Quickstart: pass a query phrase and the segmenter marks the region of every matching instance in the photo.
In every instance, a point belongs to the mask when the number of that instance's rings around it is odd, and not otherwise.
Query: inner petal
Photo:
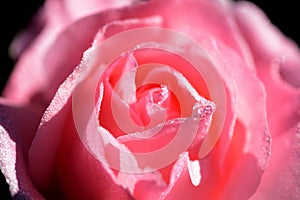
[[[144,126],[152,127],[167,119],[177,118],[180,116],[186,116],[190,115],[195,102],[194,98],[198,95],[199,90],[207,96],[209,96],[206,86],[202,78],[197,77],[198,82],[195,85],[194,78],[189,79],[190,83],[184,78],[184,74],[193,70],[193,67],[177,55],[173,55],[161,50],[155,50],[151,49],[136,49],[123,54],[109,65],[104,74],[100,79],[99,84],[104,81],[104,96],[99,115],[99,124],[108,130],[114,135],[117,136],[140,131],[146,127]],[[164,63],[172,64],[169,70],[161,71],[158,68],[162,66],[152,67],[147,66],[150,70],[145,70],[144,63],[149,61],[149,57],[148,53],[153,55],[152,60],[162,61]],[[112,105],[114,101],[121,110],[114,115]],[[183,91],[188,90],[189,95],[175,94],[173,90],[177,91]],[[119,120],[124,126],[129,127],[124,130],[116,120],[116,116],[125,120]],[[159,79],[164,77],[165,73],[167,82],[160,83]],[[179,85],[182,80],[187,83]],[[150,123],[155,119],[157,119],[155,123]],[[160,54],[166,55],[162,58]],[[189,85],[186,89],[184,85]],[[183,96],[179,100],[178,96]],[[191,94],[192,98],[187,97]],[[193,73],[197,76],[200,74]],[[177,77],[174,78],[174,73]],[[194,90],[194,86],[197,86]]]
[[[198,89],[204,87],[200,81],[195,88],[189,80],[194,80],[189,74],[188,79],[181,72],[193,66],[181,61],[182,66],[176,65],[175,69],[172,65],[168,65],[154,62],[145,63],[141,57],[148,55],[142,53],[144,49],[136,49],[124,54],[109,66],[100,82],[104,82],[104,95],[103,100],[99,114],[99,124],[110,132],[134,154],[141,169],[149,168],[155,169],[160,166],[152,166],[149,160],[159,158],[153,155],[149,157],[139,154],[144,153],[150,154],[158,150],[161,151],[160,160],[165,163],[159,167],[165,167],[168,161],[167,157],[172,157],[175,161],[183,151],[198,152],[210,125],[212,114],[215,109],[215,104],[200,95]],[[162,61],[168,60],[172,64],[170,55],[164,54],[168,57]],[[179,57],[176,53],[174,59]],[[193,150],[188,149],[192,145]],[[183,145],[183,148],[176,148]],[[149,54],[149,49],[145,49]],[[162,59],[159,55],[155,55]]]
[[[129,111],[131,116],[136,123],[141,126],[146,126],[150,125],[151,120],[151,116],[158,114],[162,110],[167,114],[166,119],[176,118],[180,116],[180,110],[179,104],[174,94],[169,90],[167,86],[158,84],[154,84],[150,83],[152,84],[147,84],[140,87],[136,90],[136,101],[129,105],[130,109]],[[157,121],[156,125],[157,124],[163,121]],[[135,119],[134,117],[138,117],[140,119]],[[143,124],[138,124],[140,122]]]

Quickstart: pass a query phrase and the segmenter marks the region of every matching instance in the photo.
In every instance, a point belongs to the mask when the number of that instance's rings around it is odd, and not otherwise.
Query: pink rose
[[[0,168],[10,186],[10,193],[14,198],[43,199],[252,199],[300,199],[300,53],[298,47],[275,28],[258,8],[250,3],[221,0],[152,1],[94,1],[48,0],[37,14],[32,25],[15,39],[12,48],[18,61],[0,100]],[[33,29],[40,28],[38,35]]]

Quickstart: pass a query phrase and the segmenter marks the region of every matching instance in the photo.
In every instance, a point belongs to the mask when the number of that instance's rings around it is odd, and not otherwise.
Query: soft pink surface
[[[240,3],[242,4],[237,5],[236,14],[237,21],[246,39],[253,54],[259,77],[264,84],[267,95],[267,117],[272,139],[272,145],[270,161],[257,191],[251,199],[298,199],[300,196],[300,175],[299,171],[300,163],[300,159],[299,155],[300,149],[300,92],[299,87],[300,79],[300,53],[298,48],[292,41],[285,37],[274,27],[270,23],[264,14],[253,5]]]
[[[45,198],[84,199],[129,199],[133,198],[140,199],[197,199],[201,198],[208,199],[295,199],[300,198],[299,166],[300,135],[300,94],[299,90],[300,58],[299,48],[270,24],[260,10],[251,4],[222,1],[189,0],[163,1],[155,0],[148,2],[127,1],[111,3],[107,1],[84,1],[83,5],[76,1],[68,1],[48,0],[38,14],[33,29],[38,25],[39,34],[35,31],[24,32],[16,41],[13,49],[20,58],[4,92],[4,99],[0,99],[1,127],[0,151],[4,156],[0,161],[1,170],[10,183],[11,194],[24,197],[42,199],[42,194]],[[92,41],[94,46],[113,34],[132,28],[146,26],[166,27],[185,33],[204,46],[222,76],[226,89],[228,110],[222,135],[211,153],[200,161],[201,179],[198,187],[191,183],[188,167],[194,157],[186,153],[170,167],[158,172],[145,175],[129,175],[106,168],[85,149],[75,130],[72,113],[72,94],[79,74],[85,70],[82,65],[73,70],[80,62],[84,51],[91,46]],[[103,122],[112,133],[116,134],[108,122]],[[131,3],[129,7],[115,9]],[[34,41],[27,47],[28,40]]]

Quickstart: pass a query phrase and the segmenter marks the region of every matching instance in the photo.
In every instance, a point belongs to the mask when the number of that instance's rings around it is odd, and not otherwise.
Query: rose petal
[[[62,8],[57,1],[48,1],[40,10],[36,17],[37,23],[38,26],[42,26],[43,28],[39,34],[30,30],[37,28],[34,23],[32,27],[26,30],[12,42],[11,47],[12,54],[17,54],[22,53],[22,55],[17,62],[6,86],[3,93],[6,98],[18,100],[20,102],[26,103],[31,101],[46,107],[52,97],[51,94],[47,95],[43,93],[43,89],[47,89],[46,85],[53,80],[48,79],[47,73],[45,73],[45,64],[43,60],[48,49],[55,39],[57,35],[69,22],[69,21],[63,14]],[[26,41],[28,37],[35,37],[35,39],[27,48],[23,45]],[[40,22],[37,17],[41,17]],[[57,84],[53,87],[57,88]]]
[[[256,157],[258,158],[253,158],[261,161],[260,165],[262,166],[253,166],[253,168],[258,168],[260,169],[259,173],[255,175],[256,179],[257,180],[248,180],[247,184],[243,184],[242,188],[248,185],[249,181],[253,186],[247,189],[243,188],[240,192],[245,192],[244,194],[240,194],[238,195],[245,196],[249,196],[254,192],[260,178],[260,176],[265,165],[268,157],[267,155],[268,153],[267,145],[268,147],[267,134],[265,133],[266,129],[266,125],[265,116],[266,115],[262,114],[262,120],[257,120],[259,123],[258,127],[255,127],[249,124],[251,123],[256,124],[252,121],[254,120],[254,116],[250,116],[244,115],[247,113],[246,109],[248,108],[243,105],[239,105],[240,112],[239,114],[241,119],[242,117],[244,122],[245,121],[250,120],[246,123],[248,129],[248,126],[252,126],[251,128],[251,132],[257,132],[258,129],[261,134],[262,134],[262,137],[256,139],[260,140],[261,145],[261,149],[254,149],[254,155],[258,156]],[[231,62],[235,62],[238,57],[237,54],[239,54],[239,49],[238,45],[227,45],[221,44],[222,48],[223,48],[222,52],[226,52],[228,49],[230,53],[226,56],[235,60]],[[251,74],[250,83],[258,83],[257,79],[254,74],[250,70],[246,70],[243,72],[244,68],[240,68],[242,62],[243,63],[245,62],[238,60],[238,64],[234,64],[236,67],[232,70],[233,72],[235,68],[239,69],[241,69],[236,72],[233,78],[241,76],[237,73],[247,74],[249,73]],[[255,88],[260,88],[258,93],[257,94],[256,92],[257,96],[261,96],[260,102],[261,108],[258,108],[258,113],[264,113],[260,110],[264,107],[265,103],[263,99],[265,95],[264,94],[261,90],[261,85],[259,84],[254,84],[251,86],[252,90],[256,91],[257,89]],[[239,86],[241,87],[237,88],[240,94],[239,93],[241,99],[248,98],[250,102],[251,101],[254,101],[253,97],[249,97],[250,92],[248,93],[243,92],[244,90],[247,91],[246,89],[240,89],[245,86]],[[232,91],[232,85],[236,84],[229,80],[233,76],[229,74],[233,73],[227,70],[232,68],[226,67],[227,71],[226,73],[228,78],[227,80],[229,85]],[[225,32],[221,30],[219,26],[218,28],[212,29],[216,31],[216,35],[213,36],[218,39],[218,35],[219,36],[222,40],[224,35],[222,34],[222,36],[217,34]],[[250,160],[245,157],[246,158],[242,161],[243,165],[240,165],[239,169],[243,169],[244,168],[240,166],[243,166]],[[177,24],[172,26],[177,27],[178,27],[178,24],[183,24],[185,23],[180,23],[180,19],[185,19],[185,17],[181,16],[178,22],[174,20]],[[254,136],[251,137],[251,142],[246,144],[250,145],[254,145],[255,141],[256,141]],[[198,36],[194,38],[199,38],[198,42],[199,41],[203,41],[201,37],[199,36],[204,36],[206,28],[204,29],[203,30],[203,35]],[[228,33],[228,29],[231,30],[234,28],[229,25],[228,27],[224,28]],[[156,6],[154,10],[159,9],[159,6],[154,4],[150,4]],[[251,63],[251,56],[248,64],[244,65],[245,67]],[[228,23],[233,21],[232,20],[229,16],[228,21]],[[185,29],[180,26],[179,25],[180,30],[184,30]],[[219,65],[227,65],[229,64],[219,63]],[[196,8],[198,6],[190,6],[189,4],[189,7]],[[151,11],[149,10],[144,10],[145,13]],[[222,72],[226,68],[220,68]],[[215,23],[211,24],[219,25],[216,21]],[[247,137],[251,133],[247,132]],[[223,14],[220,18],[224,18]],[[220,60],[228,60],[224,58]],[[242,77],[247,77],[248,75],[247,76],[243,75]],[[228,40],[231,41],[235,41],[234,39],[232,40]],[[183,7],[186,5],[180,5]],[[191,12],[190,8],[188,12]],[[160,12],[164,14],[164,11]],[[230,46],[231,46],[230,50],[228,47]],[[247,46],[243,48],[247,49]],[[215,49],[211,51],[214,52]],[[233,47],[238,47],[236,48],[232,48]],[[177,5],[175,4],[175,6],[179,6]],[[185,16],[189,16],[191,15],[187,15]],[[218,21],[222,21],[224,20],[220,20]],[[241,82],[245,82],[243,81],[241,80]],[[251,112],[248,113],[252,113],[252,110]],[[199,19],[199,17],[196,18]],[[199,26],[199,24],[196,25]],[[228,141],[228,139],[225,140]],[[171,13],[173,12],[168,12]]]
[[[257,191],[251,198],[251,200],[267,199],[270,198],[277,200],[284,199],[299,199],[300,195],[300,183],[299,179],[300,173],[299,174],[300,161],[299,157],[300,145],[300,136],[299,132],[300,128],[300,123],[289,130],[279,133],[282,134],[272,139],[272,152],[270,161],[268,166],[262,178],[262,180]],[[298,115],[298,119],[300,118]],[[272,125],[270,128],[272,129]]]
[[[235,126],[238,127],[242,134],[244,132],[245,142],[243,146],[242,155],[238,162],[231,163],[230,158],[234,156],[235,151],[228,150],[228,154],[224,160],[224,166],[220,164],[221,170],[220,175],[228,173],[229,169],[234,169],[233,173],[229,175],[223,193],[225,199],[232,199],[249,198],[250,195],[255,192],[266,164],[267,164],[270,150],[270,138],[267,125],[265,109],[266,107],[265,92],[259,80],[253,72],[244,66],[243,61],[230,50],[220,44],[213,43],[209,44],[205,44],[211,54],[216,65],[222,73],[224,79],[229,88],[236,89],[236,111],[238,122]],[[235,181],[239,181],[240,174],[250,174],[252,175],[243,177],[243,181],[237,185]],[[223,138],[226,140],[222,135],[218,143],[222,143]],[[227,169],[226,162],[229,162],[231,166]],[[216,146],[214,150],[218,151],[218,146]]]
[[[103,83],[98,89],[100,90],[97,104],[95,106],[94,103],[93,98],[95,94],[93,92],[97,87],[99,76],[95,71],[95,70],[99,69],[96,59],[91,59],[94,55],[97,59],[99,54],[93,54],[93,51],[89,51],[90,55],[85,56],[81,66],[85,66],[91,70],[86,79],[82,80],[74,92],[73,103],[73,114],[75,117],[79,115],[80,119],[75,120],[76,126],[81,140],[85,146],[90,152],[93,155],[106,167],[110,167],[115,170],[116,178],[112,174],[112,178],[120,185],[132,191],[136,182],[144,178],[148,178],[148,181],[160,184],[164,183],[159,173],[152,173],[142,176],[136,173],[143,173],[143,170],[139,168],[133,155],[129,152],[127,148],[116,140],[111,133],[99,125],[97,117],[101,107],[103,98]],[[132,170],[136,172],[132,174],[127,172],[132,172]],[[112,170],[105,169],[109,172]],[[80,105],[86,105],[83,107]]]
[[[56,157],[61,138],[63,134],[62,130],[66,121],[68,118],[67,114],[70,108],[70,101],[69,99],[73,89],[74,89],[74,80],[77,74],[77,71],[73,71],[75,72],[63,83],[52,101],[50,105],[45,112],[35,136],[32,141],[32,144],[28,152],[29,164],[29,170],[35,183],[41,188],[45,188],[50,181],[52,177],[51,176],[53,172]],[[44,163],[44,167],[40,167],[40,163]],[[53,128],[55,127],[59,131],[54,131]]]
[[[299,87],[300,56],[299,51],[294,42],[283,36],[274,26],[272,26],[266,17],[256,6],[246,3],[242,3],[237,5],[236,11],[237,19],[253,53],[257,68],[258,74],[265,86],[267,94],[267,106],[268,122],[272,138],[271,159],[257,191],[251,199],[266,199],[270,198],[277,199],[298,199],[300,196],[299,168],[300,164],[299,153],[300,148],[299,143],[299,139],[300,101],[300,91],[294,87]],[[254,21],[249,21],[250,16]],[[267,36],[268,40],[263,39]],[[248,26],[244,26],[245,22]]]
[[[232,2],[220,1],[221,0],[207,1],[187,0],[189,1],[178,1],[170,5],[162,10],[156,5],[154,10],[160,12],[165,20],[165,26],[182,32],[195,39],[199,42],[208,38],[212,38],[235,51],[243,60],[246,66],[253,70],[255,70],[253,63],[252,57],[246,42],[240,33],[239,27],[235,23],[232,13]],[[157,3],[160,6],[159,2],[152,1],[153,4]],[[197,27],[197,31],[195,31],[195,27]],[[176,12],[176,15],[173,13]]]
[[[73,199],[77,198],[82,199],[88,198],[89,199],[121,199],[119,200],[127,199],[131,199],[131,195],[121,186],[116,183],[113,177],[115,175],[108,173],[107,169],[87,151],[86,147],[84,147],[76,132],[77,132],[73,124],[73,119],[71,118],[64,128],[66,134],[63,135],[60,148],[56,167],[57,171],[57,182],[61,184],[59,190],[63,191],[63,198],[69,199]]]
[[[184,152],[181,157],[177,160],[172,169],[171,175],[170,182],[167,187],[164,187],[141,181],[141,182],[137,183],[134,193],[134,197],[138,199],[182,199],[183,197],[188,199],[192,199],[196,198],[195,193],[191,193],[190,189],[195,187],[194,186],[190,187],[192,184],[188,169],[188,165],[192,163],[189,158],[188,153]]]
[[[61,1],[64,6],[66,11],[65,12],[73,19],[77,19],[94,13],[103,11],[108,10],[116,9],[127,6],[133,6],[130,4],[138,3],[138,1],[132,0],[121,0],[123,1],[117,0],[101,0],[103,1],[95,0],[89,0],[82,2],[83,1],[69,0],[65,0]]]
[[[262,63],[258,62],[258,71],[261,78],[265,85],[268,96],[267,101],[268,124],[272,135],[272,144],[270,161],[262,178],[262,180],[257,191],[251,199],[273,198],[274,199],[298,199],[300,196],[299,168],[300,164],[299,154],[300,148],[299,132],[300,108],[300,90],[296,90],[285,82],[280,75],[279,63],[270,61],[269,67],[265,62]],[[279,92],[281,95],[277,96]]]
[[[227,48],[221,44],[211,43],[206,43],[205,46],[219,70],[222,74],[229,89],[235,91],[236,98],[237,102],[234,101],[234,110],[239,120],[235,123],[235,134],[231,135],[230,132],[221,136],[218,143],[213,150],[201,163],[202,177],[200,185],[196,189],[186,183],[182,184],[187,194],[193,194],[193,196],[203,196],[207,198],[217,198],[215,195],[218,195],[218,198],[230,199],[235,199],[248,198],[254,193],[257,188],[263,172],[268,160],[269,150],[270,144],[266,120],[266,115],[264,111],[265,107],[265,94],[262,86],[255,74],[250,69],[241,67],[243,62],[232,50]],[[224,150],[219,148],[224,147],[223,143],[228,144],[228,138],[233,138],[226,155],[222,160],[222,154],[218,153]],[[182,194],[176,192],[176,189],[172,189],[169,195],[177,197]],[[251,176],[243,176],[243,181],[239,178],[245,174],[251,174]],[[231,160],[236,157],[235,153],[239,154],[239,159]],[[237,85],[234,80],[240,83],[246,82],[246,85],[242,84]],[[254,107],[250,107],[247,105],[260,105]],[[243,102],[238,100],[243,98]],[[259,117],[256,113],[260,113]],[[219,185],[221,182],[222,186]]]
[[[126,199],[130,199],[130,195],[120,186],[115,183],[110,173],[92,156],[89,153],[79,138],[73,122],[71,95],[76,85],[75,81],[80,73],[76,69],[61,86],[53,100],[44,115],[36,136],[33,141],[29,151],[29,168],[30,174],[36,185],[43,194],[48,197],[59,198],[95,198]],[[51,195],[58,195],[54,197]]]
[[[75,21],[68,13],[64,4],[60,1],[47,1],[41,9],[40,13],[37,17],[43,16],[43,29],[30,46],[26,50],[19,59],[12,73],[3,93],[6,98],[14,99],[23,102],[28,102],[32,101],[38,104],[41,104],[46,107],[54,95],[59,86],[79,63],[83,53],[91,44],[96,33],[102,26],[108,22],[117,20],[119,16],[117,10],[100,13],[86,17],[81,20]],[[12,51],[17,52],[22,51],[18,49],[23,49],[22,45],[29,36],[27,31],[22,36],[21,34],[12,45]],[[117,5],[107,3],[107,7],[113,8]],[[29,79],[24,80],[24,77],[32,77]],[[119,2],[117,7],[121,6]]]
[[[41,116],[41,111],[33,107],[23,107],[17,104],[15,104],[4,99],[0,99],[0,111],[1,115],[0,124],[0,152],[1,156],[0,163],[1,172],[3,173],[9,185],[11,195],[15,198],[26,198],[43,199],[32,183],[27,171],[27,151],[31,142],[33,135],[38,125],[39,119],[40,114]]]
[[[242,116],[242,117],[240,116],[239,117],[241,117],[241,118],[246,118],[243,120],[248,119],[249,116]],[[241,96],[248,97],[247,93],[246,95],[243,92]],[[238,49],[238,47],[239,45],[231,45],[231,46],[233,46],[233,47],[237,47],[236,49]],[[248,109],[242,107],[242,109],[241,110],[244,111]],[[258,85],[251,87],[252,89],[255,88]],[[189,4],[190,8],[194,8],[195,6],[194,7],[190,5]],[[149,11],[149,10],[152,10],[150,9],[145,12],[146,13],[146,12],[151,12],[151,11]],[[226,48],[223,48],[225,52],[227,49]],[[253,188],[250,188],[250,190],[253,190]],[[214,23],[220,25],[219,23]],[[229,44],[231,40],[229,40]],[[252,119],[250,115],[250,119]],[[232,55],[228,56],[231,57]],[[177,5],[180,8],[180,6]],[[202,12],[199,12],[199,13],[202,13]],[[228,77],[231,77],[231,76],[228,76]],[[260,86],[257,87],[260,88]],[[250,101],[252,98],[250,98]],[[258,128],[258,131],[260,128]],[[152,5],[154,5],[153,3]],[[203,12],[204,14],[205,12]],[[184,23],[182,23],[183,25]],[[171,13],[171,12],[168,12]],[[218,20],[215,20],[218,21]],[[227,45],[230,46],[230,45]],[[201,167],[202,170],[202,167]],[[248,125],[250,125],[248,124]],[[181,5],[182,6],[182,5]],[[154,9],[155,10],[155,9]],[[145,11],[145,10],[144,10]],[[206,13],[207,14],[207,13]],[[209,16],[209,15],[208,15]],[[175,20],[176,21],[176,20]],[[209,34],[208,34],[209,35]],[[213,35],[213,34],[212,34]],[[223,35],[223,34],[222,34]],[[230,35],[230,34],[229,34]],[[223,63],[222,64],[223,64]],[[248,71],[247,71],[248,72]],[[251,74],[251,73],[250,73]],[[252,76],[252,75],[251,75]],[[251,79],[251,78],[250,78]],[[245,95],[245,96],[244,95]],[[254,98],[253,98],[254,99]],[[252,142],[251,142],[252,143]],[[251,192],[250,193],[251,193]]]
[[[41,11],[41,15],[46,19],[45,27],[31,46],[23,54],[16,66],[8,82],[4,91],[5,98],[17,99],[21,102],[33,101],[39,104],[47,105],[55,93],[59,86],[64,80],[80,62],[83,53],[91,44],[95,35],[100,28],[110,21],[117,21],[120,16],[119,10],[101,12],[97,14],[91,15],[74,22],[71,16],[68,16],[64,6],[60,1],[47,1],[44,7]],[[18,41],[15,48],[20,48],[18,44],[23,42]],[[31,77],[31,79],[23,81],[24,77]],[[27,36],[20,35],[20,40]],[[23,83],[21,88],[19,82]],[[107,7],[114,7],[112,4]]]
[[[43,11],[47,20],[47,26],[34,43],[22,57],[18,63],[10,79],[4,92],[6,97],[17,99],[21,101],[33,101],[47,105],[58,87],[79,62],[83,51],[89,46],[96,29],[111,21],[115,21],[119,19],[140,18],[151,16],[162,16],[166,19],[173,19],[167,21],[165,25],[176,30],[182,31],[196,38],[206,36],[218,38],[229,46],[234,48],[248,60],[247,52],[246,48],[238,34],[235,34],[236,31],[227,12],[224,14],[224,8],[221,2],[216,2],[210,3],[191,0],[183,3],[179,1],[168,5],[163,2],[157,1],[153,1],[145,3],[138,3],[128,7],[118,10],[110,11],[92,15],[76,22],[64,31],[62,29],[72,22],[72,18],[65,13],[64,8],[60,2],[56,1],[48,1]],[[181,10],[182,15],[176,15],[177,20],[173,20],[174,16],[169,16],[174,10]],[[193,27],[198,27],[200,32],[189,31]],[[233,32],[224,38],[223,32]],[[31,77],[30,81],[23,81],[23,77]],[[223,21],[228,19],[228,23],[218,23]],[[23,82],[22,89],[18,83]],[[206,19],[202,21],[196,20],[201,18]],[[184,21],[189,21],[189,27]],[[72,57],[72,59],[64,59],[67,57]],[[45,58],[46,52],[49,56]],[[211,13],[206,13],[208,9]],[[57,49],[62,50],[57,53]],[[28,72],[28,68],[33,69]],[[62,36],[57,38],[58,34]],[[188,10],[188,14],[184,13]],[[76,37],[80,34],[80,38]],[[75,43],[77,47],[74,48]]]
[[[255,56],[255,61],[260,63],[264,62],[268,62],[272,59],[276,59],[281,63],[280,67],[280,71],[282,78],[292,85],[296,87],[300,87],[300,53],[299,48],[294,41],[282,34],[280,30],[272,24],[263,12],[254,5],[250,3],[243,2],[239,2],[236,6],[235,10],[236,14],[236,18],[237,22],[251,49]]]

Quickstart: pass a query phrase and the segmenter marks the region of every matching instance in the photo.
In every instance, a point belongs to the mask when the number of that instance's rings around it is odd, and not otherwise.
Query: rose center
[[[150,125],[151,119],[151,114],[157,111],[158,106],[160,110],[164,110],[167,114],[166,118],[168,119],[175,118],[180,116],[179,104],[176,98],[173,93],[169,90],[167,86],[158,84],[148,84],[142,86],[137,89],[135,95],[136,99],[133,103],[129,104],[129,109],[130,115],[136,124],[140,126],[146,126]]]

